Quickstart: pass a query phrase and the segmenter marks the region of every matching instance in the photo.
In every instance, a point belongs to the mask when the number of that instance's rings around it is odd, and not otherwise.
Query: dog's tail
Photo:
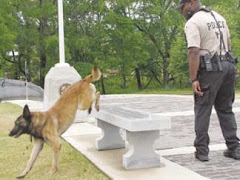
[[[101,72],[99,68],[95,65],[92,69],[92,71],[91,75],[89,75],[83,79],[89,83],[94,82],[100,79],[101,77]]]

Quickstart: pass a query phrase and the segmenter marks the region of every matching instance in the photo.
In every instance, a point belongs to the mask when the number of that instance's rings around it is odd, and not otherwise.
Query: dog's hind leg
[[[95,105],[96,110],[99,111],[100,107],[100,94],[99,90],[96,94],[96,98]]]
[[[89,107],[88,112],[88,114],[90,114],[92,110],[92,107]]]
[[[17,176],[17,178],[23,178],[28,174],[37,158],[43,147],[43,143],[44,143],[42,139],[34,138],[34,145],[31,155],[30,160],[29,160],[27,165],[25,169],[22,173],[21,175]]]
[[[54,137],[52,137],[51,141],[50,139],[52,149],[53,151],[53,162],[50,172],[47,174],[52,175],[58,170],[59,161],[59,157],[61,146],[61,145],[58,140],[58,136]]]

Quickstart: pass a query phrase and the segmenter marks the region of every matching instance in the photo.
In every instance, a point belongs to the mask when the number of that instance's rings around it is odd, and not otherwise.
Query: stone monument
[[[63,2],[62,0],[58,0],[58,7],[59,37],[59,63],[55,64],[55,66],[50,69],[45,78],[44,93],[44,109],[46,110],[50,108],[57,100],[60,96],[63,91],[69,86],[75,82],[82,79],[81,78],[81,77],[75,69],[67,63],[65,63],[65,56],[64,37],[64,33],[63,12]],[[81,119],[82,115],[86,113],[80,113],[78,110],[76,117],[77,120]]]

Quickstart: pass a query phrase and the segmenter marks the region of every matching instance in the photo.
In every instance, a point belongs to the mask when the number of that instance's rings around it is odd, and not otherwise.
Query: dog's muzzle
[[[21,135],[23,131],[21,130],[19,130],[17,131],[13,129],[9,134],[9,136],[13,137],[14,136],[16,138],[20,136]]]

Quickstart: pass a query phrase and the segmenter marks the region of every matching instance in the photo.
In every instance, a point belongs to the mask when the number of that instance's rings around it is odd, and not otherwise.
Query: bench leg
[[[130,145],[129,150],[126,154],[123,155],[123,165],[125,169],[134,169],[147,168],[156,167],[160,166],[160,155],[156,153],[153,147],[153,145],[156,139],[159,138],[159,132],[157,129],[156,131],[152,131],[132,132],[126,131],[126,137],[129,144]]]
[[[101,137],[97,139],[96,144],[96,149],[99,150],[105,150],[116,149],[125,148],[125,142],[120,135],[120,128],[105,122],[101,120],[97,119],[97,126],[102,129],[102,135]]]

